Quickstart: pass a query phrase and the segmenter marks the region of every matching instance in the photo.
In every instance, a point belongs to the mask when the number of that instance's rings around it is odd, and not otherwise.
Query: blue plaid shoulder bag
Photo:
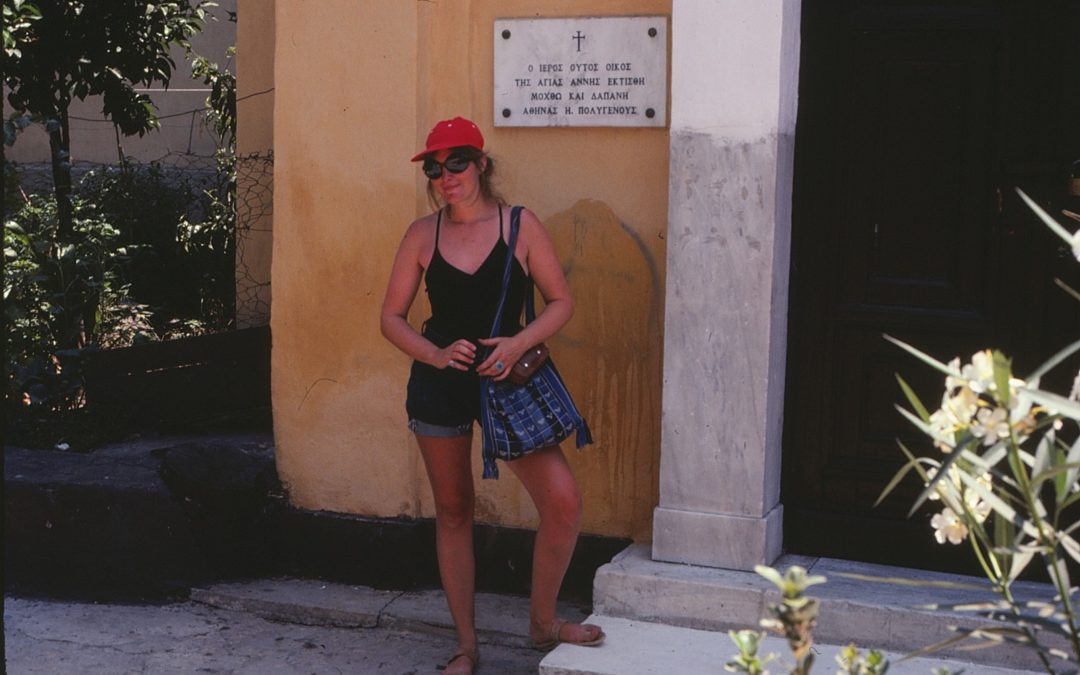
[[[490,378],[483,379],[481,386],[481,409],[483,478],[499,478],[495,459],[512,460],[525,456],[534,450],[554,446],[576,433],[576,445],[579,449],[593,442],[587,423],[577,409],[552,360],[548,357],[523,384],[513,384],[508,379],[498,382]],[[509,240],[500,297],[490,337],[498,336],[505,302],[520,223],[521,206],[514,206],[511,212]],[[534,288],[530,278],[526,291],[525,302],[526,324],[535,320]]]

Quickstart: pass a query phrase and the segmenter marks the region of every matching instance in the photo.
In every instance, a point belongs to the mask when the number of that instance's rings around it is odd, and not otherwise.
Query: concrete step
[[[360,586],[291,578],[276,578],[240,582],[215,584],[191,590],[190,599],[219,608],[250,613],[270,620],[307,625],[353,628],[382,628],[447,636],[454,636],[453,625],[443,592],[439,590],[405,591],[389,591]],[[529,618],[529,598],[502,594],[476,593],[477,628],[481,642],[510,647],[532,647],[532,642],[528,634]],[[558,615],[577,623],[588,615],[588,609],[580,603],[559,602]]]
[[[587,621],[602,625],[608,637],[600,647],[560,646],[540,662],[540,675],[714,675],[725,672],[724,665],[739,653],[727,633],[702,630],[593,614]],[[901,653],[885,652],[890,661],[889,675],[929,675],[936,668],[948,668],[953,674],[962,670],[970,675],[1029,675],[1035,671],[985,665],[974,666],[968,662],[944,659],[918,658],[900,662]],[[788,672],[792,662],[786,642],[778,637],[767,637],[759,650],[760,655],[774,653],[779,656],[769,667],[772,672]],[[835,658],[842,647],[815,644],[814,672],[827,673],[837,672]]]
[[[782,570],[795,563],[829,579],[826,584],[812,587],[810,594],[821,602],[815,638],[825,644],[855,644],[860,647],[908,653],[952,637],[951,626],[982,627],[990,623],[973,615],[927,608],[935,602],[942,605],[997,600],[986,580],[973,577],[802,556],[783,556],[774,567]],[[724,643],[728,629],[754,628],[767,613],[767,606],[779,600],[775,587],[755,573],[652,561],[649,546],[633,545],[598,570],[594,583],[594,612],[601,616],[720,632]],[[945,657],[978,664],[1026,670],[1041,670],[1034,652],[1020,646],[1004,645],[972,651],[954,648],[941,653]],[[1013,590],[1020,599],[1053,597],[1053,588],[1047,584],[1017,583]],[[1048,641],[1052,647],[1064,647],[1060,642]],[[984,672],[982,665],[967,672]]]

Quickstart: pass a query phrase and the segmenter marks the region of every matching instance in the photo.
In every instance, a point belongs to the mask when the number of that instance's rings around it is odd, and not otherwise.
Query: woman
[[[439,122],[428,135],[426,148],[411,160],[422,161],[432,202],[445,205],[410,225],[395,258],[381,314],[382,333],[390,342],[414,359],[406,402],[410,428],[416,435],[432,489],[436,511],[436,544],[441,579],[460,644],[448,663],[445,674],[473,673],[479,662],[474,611],[475,563],[473,552],[474,489],[470,458],[473,419],[479,419],[480,377],[502,380],[527,349],[553,336],[574,313],[568,287],[547,232],[532,212],[523,209],[500,336],[488,339],[499,298],[509,238],[510,208],[492,188],[494,162],[484,151],[484,138],[475,123],[459,117]],[[556,599],[580,530],[581,496],[565,457],[557,444],[506,463],[528,491],[541,517],[533,557],[530,632],[537,648],[549,649],[561,642],[598,645],[605,635],[597,625],[565,623],[555,617]],[[423,279],[433,308],[421,334],[405,318]],[[524,329],[519,322],[530,277],[545,298],[544,310]]]

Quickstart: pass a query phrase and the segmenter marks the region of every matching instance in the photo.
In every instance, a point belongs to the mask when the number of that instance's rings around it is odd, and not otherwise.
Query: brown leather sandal
[[[470,667],[468,671],[469,675],[474,674],[479,665],[479,655],[478,650],[468,650],[463,648],[459,648],[439,670],[446,671],[456,661],[463,659],[467,661]]]
[[[564,620],[556,618],[549,627],[547,639],[541,640],[534,640],[534,648],[543,651],[549,651],[553,649],[561,643],[572,644],[580,646],[596,646],[601,644],[604,640],[606,636],[601,627],[594,624],[579,624],[583,627],[595,630],[592,639],[578,641],[562,639],[560,635],[562,628],[569,623]]]

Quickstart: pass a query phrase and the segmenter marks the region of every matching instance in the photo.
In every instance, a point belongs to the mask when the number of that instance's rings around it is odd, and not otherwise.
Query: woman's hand
[[[502,381],[508,376],[512,368],[525,352],[526,348],[519,346],[518,341],[513,338],[503,337],[483,338],[479,340],[480,344],[491,348],[490,355],[477,367],[477,372],[480,376],[491,377],[496,381]],[[501,364],[503,368],[496,368],[497,364]]]
[[[476,357],[476,346],[464,339],[458,339],[446,347],[436,351],[435,355],[429,363],[436,368],[443,369],[448,367],[464,371],[469,369]]]

